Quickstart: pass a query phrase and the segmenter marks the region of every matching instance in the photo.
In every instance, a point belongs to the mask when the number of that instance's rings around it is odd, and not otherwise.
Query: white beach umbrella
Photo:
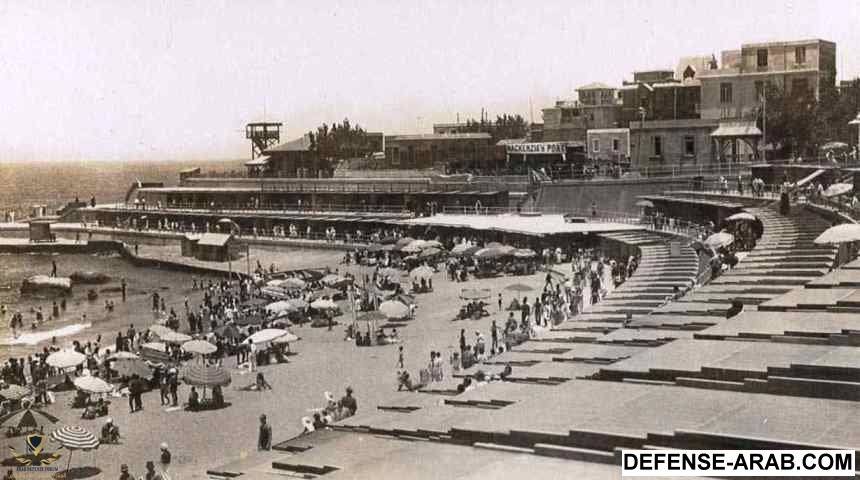
[[[100,378],[92,376],[83,376],[75,379],[74,382],[75,387],[80,390],[89,393],[100,394],[112,392],[114,390],[114,386],[105,381]]]
[[[853,190],[853,185],[845,183],[836,183],[831,185],[823,191],[823,196],[828,198],[843,195]]]
[[[730,245],[734,240],[734,236],[726,232],[718,232],[705,239],[703,243],[704,245],[714,249],[721,247]]]
[[[161,336],[161,340],[166,343],[181,344],[193,340],[191,336],[178,332],[171,332]]]
[[[725,219],[728,221],[755,221],[756,217],[752,214],[747,212],[740,212],[730,216]]]
[[[73,350],[62,350],[51,354],[47,357],[46,362],[50,366],[62,369],[78,366],[86,361],[86,356]]]
[[[182,350],[186,352],[191,353],[205,355],[211,354],[217,352],[217,346],[214,345],[204,340],[190,340],[181,345]]]
[[[335,304],[332,300],[326,299],[320,299],[315,301],[310,304],[311,307],[317,310],[333,310],[338,308],[337,304]]]
[[[814,240],[814,244],[838,244],[856,241],[860,241],[860,224],[846,223],[828,228]]]
[[[149,332],[159,337],[162,337],[167,334],[174,333],[174,331],[168,327],[160,324],[156,324],[149,327]]]
[[[408,313],[408,307],[404,304],[398,301],[388,300],[389,301],[382,302],[379,306],[379,311],[383,314],[388,318],[404,318]]]
[[[290,335],[289,331],[282,329],[276,329],[270,328],[261,330],[248,337],[247,341],[254,344],[258,344],[270,342],[283,336]]]

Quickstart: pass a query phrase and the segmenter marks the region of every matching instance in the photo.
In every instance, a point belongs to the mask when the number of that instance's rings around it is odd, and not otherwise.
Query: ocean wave
[[[92,327],[90,322],[85,324],[74,324],[65,326],[54,330],[30,332],[19,335],[17,338],[12,337],[8,337],[4,339],[0,339],[0,345],[5,345],[9,346],[16,345],[35,345],[42,342],[50,341],[53,336],[58,338],[73,335],[81,332],[86,329]]]

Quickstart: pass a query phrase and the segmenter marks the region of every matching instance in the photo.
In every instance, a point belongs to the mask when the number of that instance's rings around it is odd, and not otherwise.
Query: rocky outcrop
[[[110,276],[101,272],[89,271],[76,271],[71,276],[72,281],[77,284],[101,284],[109,282],[111,280]]]
[[[72,282],[71,278],[65,277],[51,277],[44,275],[35,275],[24,280],[21,286],[21,293],[24,295],[67,295],[71,293]]]

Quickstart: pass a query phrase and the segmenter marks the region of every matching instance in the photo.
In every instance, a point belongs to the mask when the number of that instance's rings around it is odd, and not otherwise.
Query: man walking
[[[495,355],[498,349],[498,340],[497,325],[495,319],[491,323],[491,355]]]

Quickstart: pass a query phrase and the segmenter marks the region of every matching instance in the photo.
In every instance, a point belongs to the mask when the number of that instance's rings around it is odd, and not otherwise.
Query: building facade
[[[697,166],[708,166],[716,161],[716,146],[711,135],[719,125],[718,120],[696,119],[685,120],[658,120],[642,122],[630,122],[631,160],[632,168],[645,172],[650,171],[664,171],[668,169],[679,168],[688,169]]]
[[[628,163],[630,156],[630,132],[629,128],[617,128],[613,129],[592,129],[587,131],[587,145],[588,159],[594,162],[603,163],[601,162]]]
[[[578,100],[574,101],[557,101],[553,107],[543,109],[543,126],[541,140],[545,142],[573,141],[586,142],[588,129],[615,128],[619,126],[619,120],[620,106],[615,88],[601,83],[593,83],[577,88]]]
[[[492,168],[492,136],[488,133],[473,133],[439,134],[398,135],[389,135],[385,137],[385,158],[377,162],[376,168],[391,169],[423,169],[436,168],[442,170],[462,170]]]

